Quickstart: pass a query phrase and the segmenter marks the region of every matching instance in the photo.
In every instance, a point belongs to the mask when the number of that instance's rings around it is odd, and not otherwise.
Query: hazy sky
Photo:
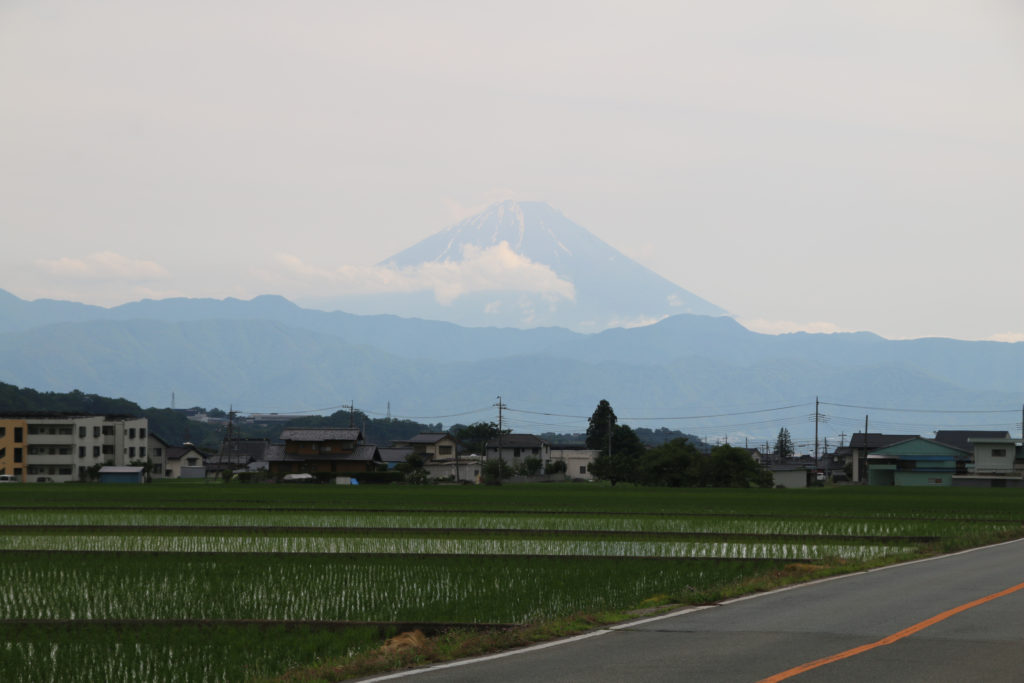
[[[311,270],[373,264],[493,202],[505,198],[545,200],[619,250],[761,330],[871,330],[890,337],[1024,338],[1024,6],[1018,0],[603,2],[176,1],[172,2],[6,0],[0,6],[0,287],[24,298],[55,297],[109,305],[148,296],[239,296],[278,292],[300,303],[318,293],[285,276],[296,263]]]

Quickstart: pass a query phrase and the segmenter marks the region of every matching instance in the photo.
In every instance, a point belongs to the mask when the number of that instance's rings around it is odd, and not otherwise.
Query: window
[[[6,436],[6,427],[4,427],[0,426],[0,438],[2,438]]]
[[[581,465],[579,469],[579,473],[581,474],[585,474],[587,471],[587,466],[585,465]]]
[[[19,427],[14,427],[14,442],[23,442],[23,428]]]
[[[102,453],[105,455],[113,455],[114,452],[113,445],[106,444],[102,446]]]
[[[539,454],[540,450],[539,447],[535,447],[533,448],[532,449],[532,454],[536,455]]]
[[[129,447],[128,450],[128,454],[130,459],[134,459],[135,457],[135,447]]]
[[[100,447],[98,446],[93,446],[93,457],[96,458],[100,457]]]
[[[146,447],[142,446],[143,447],[139,447],[139,457],[143,459],[145,459],[146,455]]]
[[[187,466],[196,466],[197,464],[198,458],[194,457],[188,457],[187,459],[186,457],[186,462]],[[332,468],[334,464],[335,463],[332,463]]]
[[[165,469],[164,474],[165,477],[171,477],[172,475],[172,470],[168,469]]]
[[[515,448],[514,451],[514,457],[520,457],[521,455],[521,448]]]
[[[78,431],[78,438],[82,439],[86,437],[87,433],[87,428],[84,426],[79,426]]]
[[[1006,448],[1000,448],[998,449],[992,449],[991,453],[992,457],[1006,457]]]
[[[102,434],[106,436],[114,436],[114,430],[113,426],[109,425],[104,425],[102,428]]]
[[[16,477],[20,477],[22,474],[22,468],[13,468],[13,473]]]
[[[136,429],[134,428],[130,428],[129,431],[129,438],[134,439],[136,438]]]
[[[438,451],[439,455],[451,455],[452,453],[453,447],[449,445],[443,445],[438,447]]]
[[[23,448],[14,448],[14,462],[19,463],[23,462]]]
[[[69,465],[65,467],[60,467],[59,472],[57,472],[61,475],[71,475],[72,473],[72,469]]]
[[[139,434],[140,438],[146,438],[146,429],[144,428],[140,428],[139,430]]]
[[[101,430],[100,426],[94,426],[93,429],[93,438],[99,438],[101,434]]]
[[[78,457],[81,458],[85,458],[86,456],[86,447],[82,446],[80,446],[78,450]]]
[[[6,457],[5,448],[0,448],[0,459],[2,459]]]

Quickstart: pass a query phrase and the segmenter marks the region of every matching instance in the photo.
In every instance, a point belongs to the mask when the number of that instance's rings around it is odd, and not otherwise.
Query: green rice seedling
[[[377,627],[359,627],[320,629],[309,626],[249,626],[198,624],[102,625],[65,623],[24,625],[0,624],[0,680],[11,683],[46,681],[65,683],[102,681],[114,683],[123,681],[172,682],[240,681],[279,674],[291,667],[333,657],[345,656],[376,646],[380,636]]]
[[[774,561],[682,560],[466,556],[450,557],[283,555],[250,556],[234,555],[5,553],[0,558],[0,619],[159,619],[366,621],[487,622],[516,623],[578,611],[625,608],[655,594],[680,594],[684,589],[705,592],[778,564]]]

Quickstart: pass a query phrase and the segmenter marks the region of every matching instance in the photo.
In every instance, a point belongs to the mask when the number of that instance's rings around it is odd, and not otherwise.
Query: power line
[[[1010,410],[954,410],[932,409],[896,408],[856,405],[837,403],[831,403],[822,401],[820,404],[841,407],[888,412],[936,413],[941,414],[997,414],[1010,413],[1017,414],[1020,412],[1016,409]]]
[[[491,407],[486,407],[453,414],[428,416],[422,416],[392,415],[392,419],[399,420],[441,419],[445,418],[458,417],[489,411]],[[372,411],[359,409],[363,412],[369,415],[382,415],[386,414],[378,411]]]
[[[721,417],[729,417],[758,414],[807,407],[813,404],[805,403],[755,410],[703,415],[642,417],[632,416],[619,417],[618,420],[648,421],[659,420],[663,421],[705,419]],[[579,419],[588,419],[592,416],[582,416],[507,408],[511,412],[517,412],[538,415]]]

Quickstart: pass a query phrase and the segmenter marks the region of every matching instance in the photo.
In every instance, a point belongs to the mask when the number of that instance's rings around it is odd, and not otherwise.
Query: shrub
[[[564,473],[567,471],[567,465],[565,461],[561,460],[554,460],[546,462],[544,469],[544,474],[549,475]]]

